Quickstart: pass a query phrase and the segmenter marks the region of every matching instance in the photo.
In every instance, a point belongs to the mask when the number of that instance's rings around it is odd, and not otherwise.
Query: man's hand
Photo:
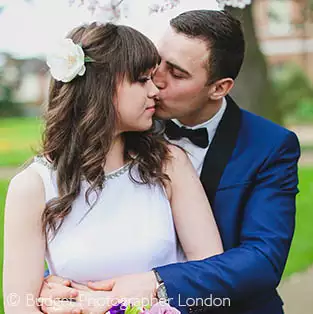
[[[43,312],[47,314],[59,313],[66,314],[102,314],[107,312],[111,307],[110,303],[106,304],[100,300],[97,305],[96,302],[88,304],[89,303],[84,303],[68,301],[56,300],[52,300],[44,299],[40,299],[41,303],[41,308]]]
[[[93,313],[93,314],[104,313],[109,310],[111,306],[117,303],[117,301],[114,297],[114,294],[110,291],[96,291],[91,289],[84,285],[56,276],[50,276],[44,280],[44,281],[39,300],[38,300],[41,305],[42,312],[47,314],[60,313],[64,314],[71,313],[75,314],[78,313],[82,313],[86,314]]]
[[[150,272],[122,276],[107,280],[95,282],[88,283],[88,287],[94,290],[108,291],[112,290],[112,294],[119,299],[132,299],[132,301],[140,302],[146,305],[148,301],[150,305],[151,304],[157,302],[156,295],[156,291],[157,281],[154,274],[151,270]]]

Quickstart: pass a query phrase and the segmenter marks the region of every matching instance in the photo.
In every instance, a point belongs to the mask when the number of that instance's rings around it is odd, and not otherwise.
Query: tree
[[[265,57],[261,51],[256,35],[254,21],[253,10],[256,0],[252,0],[252,4],[239,11],[238,8],[227,7],[226,9],[231,11],[235,16],[242,20],[247,46],[245,61],[233,93],[238,102],[249,110],[279,123],[283,123],[283,116],[288,108],[288,103],[290,108],[290,101],[282,105],[282,99],[286,99],[286,93],[299,95],[299,91],[296,86],[300,84],[290,86],[295,90],[281,90],[281,88],[274,88],[271,81]],[[299,7],[299,12],[297,20],[292,21],[293,27],[302,29],[304,47],[306,46],[306,41],[308,34],[308,28],[313,15],[313,0],[275,0],[281,2],[292,2]],[[312,88],[309,81],[304,78],[305,72],[300,75],[297,71],[297,78],[301,77],[301,82],[306,81],[305,94],[312,93]],[[304,68],[308,67],[308,56],[304,49],[303,62]],[[269,18],[275,19],[274,21],[279,22],[273,12],[269,12]],[[230,2],[239,1],[245,0],[230,0]],[[286,84],[277,82],[281,86]]]
[[[258,114],[278,123],[282,123],[282,113],[280,108],[276,104],[276,95],[270,80],[266,61],[265,57],[261,51],[256,34],[253,16],[253,7],[254,3],[242,9],[230,7],[225,8],[242,21],[247,46],[244,64],[237,80],[232,94],[241,106],[257,114]]]

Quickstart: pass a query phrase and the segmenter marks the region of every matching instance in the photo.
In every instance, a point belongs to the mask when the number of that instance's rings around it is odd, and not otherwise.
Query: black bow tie
[[[165,133],[169,139],[174,140],[178,140],[182,138],[187,138],[194,144],[202,148],[206,148],[208,146],[209,142],[208,133],[206,128],[202,128],[193,130],[178,126],[177,124],[170,120],[166,121],[166,126]]]

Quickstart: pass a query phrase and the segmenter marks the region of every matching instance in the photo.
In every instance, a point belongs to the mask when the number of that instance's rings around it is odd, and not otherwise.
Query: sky
[[[81,24],[100,19],[96,14],[92,15],[85,7],[79,7],[76,5],[69,7],[69,0],[33,0],[29,2],[25,0],[0,0],[0,51],[8,52],[19,58],[26,58],[35,56],[39,56],[43,57],[51,51],[53,46],[60,38],[64,38],[69,30]],[[152,17],[147,14],[147,4],[149,1],[154,3],[163,2],[160,0],[127,0],[130,4],[129,19],[121,21],[122,24],[127,24],[136,28],[143,32],[154,40],[164,31],[168,23],[169,18],[183,11],[191,9],[218,9],[216,0],[181,0],[181,5],[177,8],[165,14]]]

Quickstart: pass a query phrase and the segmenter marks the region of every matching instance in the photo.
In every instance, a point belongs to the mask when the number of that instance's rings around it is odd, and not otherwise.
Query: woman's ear
[[[234,86],[234,80],[230,78],[225,78],[215,82],[215,83],[210,86],[208,93],[209,98],[213,100],[219,100],[226,96]]]

